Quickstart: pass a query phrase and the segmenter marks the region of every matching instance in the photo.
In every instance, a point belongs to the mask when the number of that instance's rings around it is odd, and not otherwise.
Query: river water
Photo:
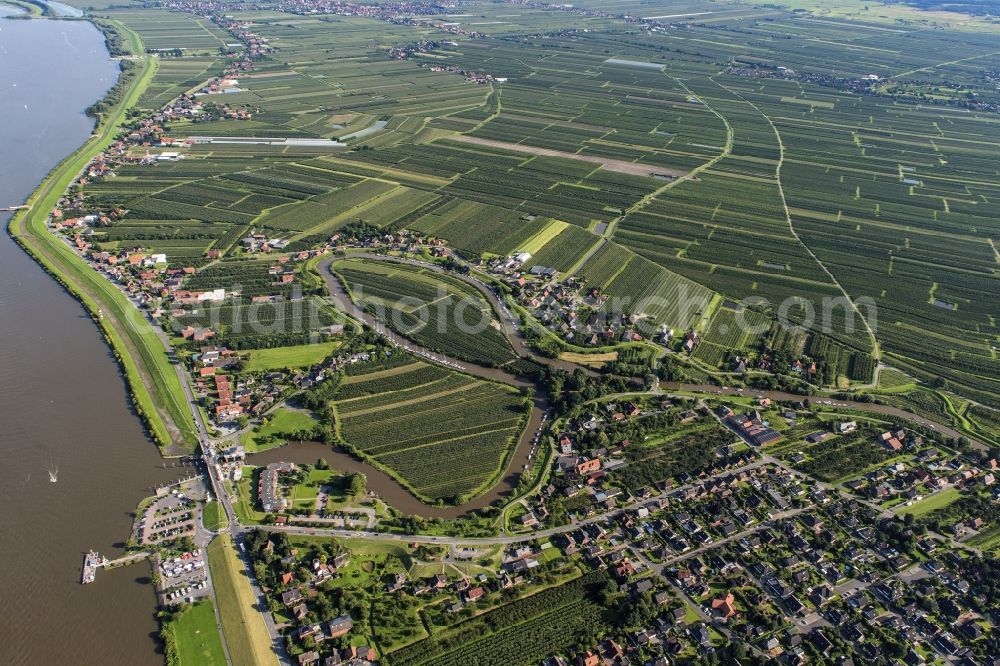
[[[179,471],[162,469],[160,457],[129,407],[125,385],[109,350],[83,309],[5,234],[0,235],[0,452],[4,471],[0,491],[0,541],[4,556],[0,575],[0,662],[4,664],[160,664],[154,597],[146,564],[98,574],[96,583],[83,587],[79,582],[82,555],[89,547],[113,557],[130,530],[131,512],[150,486],[177,478]],[[0,19],[0,207],[20,203],[59,160],[77,148],[92,131],[93,123],[81,111],[102,96],[115,80],[118,68],[109,58],[99,32],[89,22]],[[49,471],[58,468],[57,483],[50,483]],[[0,213],[4,227],[9,214]]]

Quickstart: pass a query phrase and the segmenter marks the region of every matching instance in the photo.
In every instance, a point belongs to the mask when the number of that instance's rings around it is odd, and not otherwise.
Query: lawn
[[[280,408],[266,417],[268,421],[265,425],[259,426],[243,436],[243,442],[248,452],[255,452],[277,447],[286,444],[285,437],[301,431],[310,431],[320,422],[308,412],[284,408]]]
[[[227,663],[224,649],[216,623],[214,609],[211,599],[206,599],[188,607],[168,623],[165,628],[171,635],[178,662],[182,664],[217,665],[223,666]]]
[[[322,343],[301,345],[254,350],[248,353],[246,371],[263,371],[289,368],[293,369],[311,366],[322,361],[341,345],[337,342]]]
[[[296,508],[314,510],[320,486],[326,484],[332,484],[335,478],[341,480],[341,475],[333,470],[321,470],[313,467],[309,469],[308,475],[305,482],[294,485],[291,490],[292,505]],[[337,482],[334,489],[336,494],[336,489],[344,485]]]
[[[908,506],[902,507],[895,512],[900,515],[911,514],[915,517],[919,517],[946,506],[958,499],[961,495],[960,491],[955,488],[948,488],[918,501]]]
[[[255,492],[253,485],[255,468],[248,466],[243,468],[243,477],[236,485],[237,500],[233,506],[240,522],[244,524],[254,524],[259,523],[265,518],[266,514],[257,509],[254,496]]]
[[[226,527],[227,521],[225,513],[218,501],[213,501],[206,504],[203,510],[203,524],[207,529],[215,531]]]
[[[337,541],[351,553],[351,561],[338,578],[326,584],[331,587],[367,587],[370,580],[374,582],[380,581],[380,575],[375,572],[387,566],[390,571],[407,571],[412,564],[412,549],[404,545],[389,540],[339,539]],[[305,550],[310,546],[329,542],[328,538],[295,536],[292,540],[293,545]]]
[[[257,609],[257,601],[229,535],[223,535],[213,540],[208,549],[209,564],[223,625],[223,629],[233,664],[277,664],[270,638],[262,617]]]
[[[537,560],[542,564],[546,564],[550,562],[558,560],[562,558],[563,554],[561,550],[553,546],[542,550]]]

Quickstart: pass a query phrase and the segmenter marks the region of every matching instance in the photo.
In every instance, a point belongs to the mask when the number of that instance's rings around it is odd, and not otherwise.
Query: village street
[[[263,529],[295,535],[381,540],[440,545],[454,548],[463,545],[493,546],[523,543],[573,531],[589,524],[606,521],[638,508],[650,501],[667,498],[674,493],[708,481],[704,479],[697,483],[673,488],[623,507],[602,513],[565,525],[524,534],[474,538],[416,534],[389,534],[368,529],[321,528],[289,525],[259,527]],[[243,535],[251,528],[240,523],[216,462],[216,451],[227,446],[231,439],[212,440],[183,368],[178,364],[176,368],[196,425],[207,473],[214,493],[224,509],[228,522],[228,530],[240,552],[240,558],[279,658],[283,664],[289,663],[282,638],[266,606],[264,593],[254,576],[252,567],[241,547]],[[357,308],[327,268],[332,259],[322,263],[320,268],[330,289],[331,297],[342,310],[366,323],[384,338],[432,362],[455,369],[521,386],[531,385],[526,381],[493,369],[471,366],[420,348],[390,331],[373,317]],[[636,558],[664,579],[665,568],[737,540],[772,525],[773,521],[794,516],[807,509],[799,508],[776,514],[768,521],[727,538],[655,564],[642,553],[635,550]],[[802,478],[801,474],[772,456],[758,453],[759,457],[751,464],[721,472],[711,478],[771,465]],[[499,315],[512,322],[509,311],[492,290],[477,280],[462,276],[463,280],[472,285],[489,300]],[[531,357],[551,364],[551,359],[542,359],[531,353],[517,329],[504,328],[515,349],[522,349]],[[713,395],[724,393],[715,386],[682,385],[677,390]],[[541,424],[542,409],[537,404],[522,440],[529,438]],[[870,410],[920,422],[926,421],[892,408]],[[754,392],[770,399],[799,400],[801,396],[776,392]],[[803,618],[803,627],[808,628],[826,623],[818,614]],[[837,403],[837,405],[862,410],[878,406],[861,403]],[[843,489],[819,482],[821,488],[845,494]],[[158,329],[159,338],[170,354],[170,348],[166,335]],[[949,428],[927,422],[929,426],[948,435]],[[212,536],[199,532],[199,540]],[[701,617],[705,611],[695,606],[696,611]],[[577,366],[558,362],[559,366]],[[878,507],[862,499],[866,505]],[[425,267],[421,262],[411,262]],[[716,627],[724,632],[726,627]]]

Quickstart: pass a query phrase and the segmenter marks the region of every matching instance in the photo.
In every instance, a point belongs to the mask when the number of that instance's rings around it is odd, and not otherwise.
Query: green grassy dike
[[[58,201],[93,157],[113,143],[125,121],[127,113],[135,104],[157,70],[158,60],[146,57],[135,62],[139,65],[127,92],[112,109],[99,118],[94,133],[83,145],[53,169],[26,202],[29,208],[18,211],[10,221],[8,232],[26,251],[82,303],[100,327],[105,338],[111,346],[127,380],[135,409],[146,425],[151,436],[165,454],[176,454],[194,450],[198,440],[192,416],[187,406],[180,379],[156,332],[118,289],[95,271],[77,254],[47,229],[46,220]],[[143,53],[139,36],[119,23],[114,26],[126,36],[137,54]]]
[[[41,0],[0,0],[0,4],[7,4],[24,10],[27,14],[14,18],[53,18],[57,16],[57,12],[51,7]]]
[[[24,13],[20,15],[16,15],[10,18],[38,18],[47,15],[48,8],[41,4],[35,2],[31,2],[27,0],[1,0],[0,5],[6,5],[23,11]]]
[[[198,664],[202,666],[225,666],[227,662],[225,652],[217,626],[213,602],[209,598],[175,611],[164,624],[161,635],[166,647],[166,662],[168,666],[183,666],[187,664]]]

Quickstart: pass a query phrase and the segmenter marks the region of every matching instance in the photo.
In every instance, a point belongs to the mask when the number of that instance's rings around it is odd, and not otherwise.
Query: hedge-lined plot
[[[396,263],[378,263],[361,260],[344,260],[331,266],[345,280],[354,298],[382,319],[394,330],[408,337],[418,344],[460,359],[491,366],[498,366],[514,360],[516,356],[494,316],[492,307],[477,291],[457,279],[422,268]]]
[[[523,427],[527,407],[526,398],[513,388],[415,362],[386,375],[376,372],[369,378],[363,376],[342,387],[335,400],[341,436],[348,445],[393,473],[417,494],[431,500],[458,498],[485,489],[496,479]]]

